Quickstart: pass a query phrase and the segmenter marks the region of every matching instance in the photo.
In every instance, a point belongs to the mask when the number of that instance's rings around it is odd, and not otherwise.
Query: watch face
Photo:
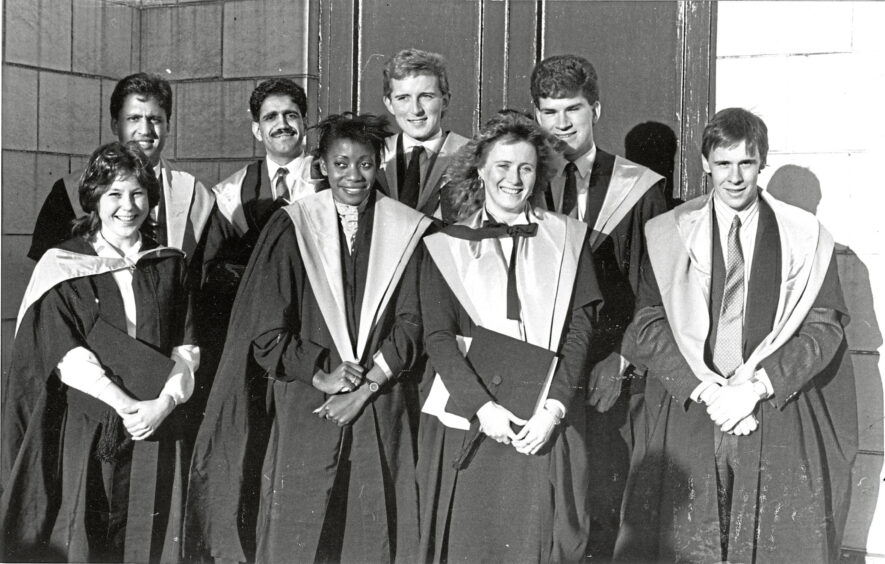
[[[374,393],[378,392],[379,388],[379,384],[375,382],[370,382],[369,385],[369,391]]]

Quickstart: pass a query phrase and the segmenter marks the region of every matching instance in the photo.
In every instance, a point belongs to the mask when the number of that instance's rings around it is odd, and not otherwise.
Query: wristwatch
[[[371,380],[367,380],[370,393],[374,394],[378,393],[380,389],[380,385],[376,382]]]

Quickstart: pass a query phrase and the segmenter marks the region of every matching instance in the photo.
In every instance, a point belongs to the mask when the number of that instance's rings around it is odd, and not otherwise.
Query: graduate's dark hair
[[[102,146],[93,152],[85,169],[80,178],[78,191],[80,205],[86,214],[75,220],[72,229],[72,235],[90,239],[102,227],[99,215],[99,201],[117,179],[134,177],[140,186],[146,190],[150,208],[154,208],[159,203],[161,186],[152,166],[136,142],[122,143],[115,141]],[[157,224],[148,216],[140,227],[140,232],[155,239]]]
[[[702,155],[708,159],[712,150],[721,147],[732,147],[745,141],[748,152],[756,151],[760,160],[760,170],[766,166],[769,147],[767,127],[763,120],[755,114],[745,109],[732,107],[721,110],[715,114],[705,127],[702,139]]]
[[[167,122],[172,116],[172,92],[169,82],[158,76],[146,73],[137,73],[125,77],[116,84],[110,99],[110,115],[115,121],[120,118],[119,114],[127,97],[133,94],[149,98],[155,98],[166,114]]]
[[[292,80],[285,78],[271,78],[260,83],[253,91],[250,97],[250,111],[253,122],[258,122],[260,117],[260,111],[262,103],[270,96],[289,96],[299,108],[302,117],[306,117],[307,107],[307,100],[305,92],[303,88]]]
[[[386,117],[368,113],[357,115],[351,112],[345,112],[341,114],[332,114],[311,128],[317,130],[318,136],[318,143],[313,155],[317,159],[323,159],[336,140],[345,139],[358,142],[371,148],[375,157],[376,166],[380,164],[385,143],[385,138],[390,135],[389,122]]]
[[[439,54],[409,47],[400,51],[386,62],[383,71],[383,96],[389,98],[392,92],[391,79],[400,80],[416,74],[425,74],[437,77],[440,92],[445,97],[450,95],[445,58]]]
[[[468,217],[483,206],[485,198],[485,190],[477,172],[485,163],[487,156],[497,142],[510,143],[525,141],[533,145],[537,155],[537,164],[534,191],[546,185],[555,170],[556,141],[539,126],[535,121],[522,112],[515,110],[502,110],[488,121],[474,137],[460,149],[447,170],[446,179],[449,187],[448,196],[456,215],[455,220],[459,221]]]
[[[577,55],[567,54],[548,57],[536,65],[532,72],[530,82],[530,89],[533,103],[538,108],[540,98],[566,98],[580,95],[586,98],[591,105],[599,101],[599,86],[597,73],[592,64],[586,59]]]

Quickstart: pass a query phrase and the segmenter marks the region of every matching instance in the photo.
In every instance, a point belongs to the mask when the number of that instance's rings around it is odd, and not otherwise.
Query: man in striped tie
[[[216,201],[205,235],[197,314],[197,324],[203,356],[198,387],[190,403],[198,407],[205,401],[224,342],[229,317],[240,279],[261,232],[273,213],[282,207],[316,191],[319,181],[312,176],[313,158],[305,152],[307,101],[304,89],[290,78],[277,77],[261,82],[251,93],[249,105],[252,121],[252,134],[264,147],[266,155],[241,168],[212,188]]]
[[[774,199],[756,184],[768,154],[767,127],[759,117],[743,109],[731,108],[719,111],[705,128],[702,144],[703,164],[713,191],[648,222],[646,232],[649,255],[642,269],[636,314],[624,340],[625,357],[647,370],[645,402],[636,426],[637,433],[615,558],[628,561],[831,561],[836,559],[847,512],[850,471],[857,446],[856,403],[853,374],[847,357],[844,327],[848,320],[837,271],[832,238],[813,215]]]

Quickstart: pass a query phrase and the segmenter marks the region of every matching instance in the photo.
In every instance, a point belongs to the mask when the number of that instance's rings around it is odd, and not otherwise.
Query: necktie
[[[277,172],[274,183],[276,195],[275,200],[277,201],[288,202],[288,187],[286,182],[286,178],[289,171],[284,167],[280,167]]]
[[[577,167],[574,162],[570,161],[565,165],[565,174],[566,178],[564,187],[561,213],[569,216],[577,205],[577,188],[576,175]]]
[[[161,245],[168,245],[168,238],[166,216],[166,208],[164,184],[164,179],[161,173],[159,178],[160,192],[160,196],[158,205],[156,209],[156,223],[157,221],[156,235],[157,242]]]
[[[726,274],[716,338],[713,355],[713,363],[722,376],[730,377],[738,366],[742,363],[743,333],[744,267],[744,262],[740,240],[740,219],[736,214],[729,230],[727,245],[727,257]]]
[[[420,187],[420,158],[424,151],[423,145],[416,145],[412,150],[411,157],[400,188],[399,201],[413,208],[417,206]]]
[[[537,224],[509,225],[488,220],[483,222],[483,226],[477,230],[465,226],[457,225],[448,226],[445,230],[446,233],[457,238],[475,241],[487,238],[494,238],[502,236],[508,236],[514,239],[508,268],[507,291],[507,319],[518,320],[521,307],[517,291],[516,276],[518,237],[534,237],[537,232]]]

